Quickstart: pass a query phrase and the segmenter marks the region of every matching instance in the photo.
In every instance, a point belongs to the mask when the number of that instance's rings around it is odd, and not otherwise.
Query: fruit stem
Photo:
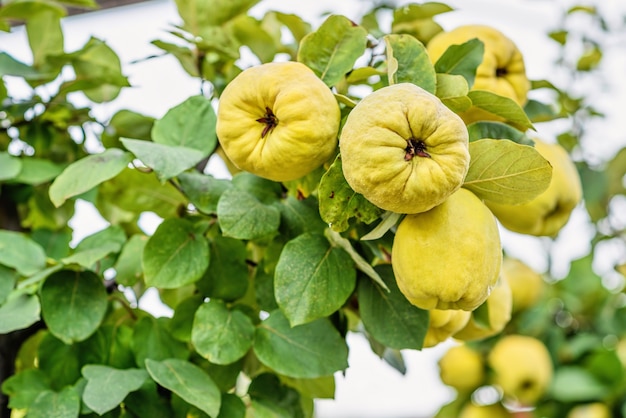
[[[255,120],[266,125],[263,130],[261,134],[261,138],[263,138],[278,125],[278,119],[269,107],[266,106],[265,110],[266,112],[264,116]]]
[[[431,158],[431,156],[426,150],[426,144],[421,139],[409,138],[407,142],[407,146],[405,149],[406,153],[405,156],[405,161],[409,161],[416,155],[420,157],[427,158]]]

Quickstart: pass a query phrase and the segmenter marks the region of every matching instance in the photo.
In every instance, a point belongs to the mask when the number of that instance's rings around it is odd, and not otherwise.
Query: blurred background
[[[556,84],[583,92],[597,109],[606,115],[605,119],[592,120],[586,128],[585,160],[600,164],[626,144],[626,122],[622,114],[626,106],[626,35],[625,26],[626,4],[623,0],[597,0],[584,3],[596,6],[612,31],[590,35],[602,45],[603,59],[593,77],[575,80],[556,65],[562,51],[557,43],[549,40],[546,34],[560,27],[565,10],[579,2],[562,0],[447,0],[456,11],[438,16],[436,20],[446,29],[467,23],[484,23],[500,29],[516,43],[524,55],[529,78],[534,80],[547,79]],[[78,49],[92,36],[104,40],[119,56],[132,87],[123,89],[117,100],[92,106],[84,96],[76,95],[77,106],[90,105],[97,120],[106,120],[120,109],[128,109],[160,119],[171,107],[200,92],[199,81],[188,76],[175,58],[152,45],[150,41],[168,38],[168,29],[180,23],[174,2],[170,0],[152,0],[66,17],[63,22],[67,52]],[[404,376],[374,355],[362,335],[350,334],[348,338],[350,349],[349,367],[345,374],[337,375],[336,399],[318,401],[317,416],[321,418],[342,417],[430,417],[454,396],[453,390],[440,382],[436,362],[453,341],[428,349],[404,352],[408,372]],[[505,251],[540,271],[549,270],[555,278],[566,276],[571,260],[588,253],[594,231],[583,208],[578,208],[554,244],[548,245],[543,239],[520,235],[501,229]],[[355,21],[372,8],[373,2],[354,0],[264,0],[252,9],[251,14],[260,17],[268,10],[296,13],[317,27],[329,13],[342,14]],[[613,266],[626,255],[623,242],[608,242],[596,254],[594,269],[606,281],[605,286],[615,288],[623,287],[623,277],[614,272]],[[78,200],[76,214],[70,225],[74,228],[73,243],[108,226],[92,205]],[[0,33],[0,49],[25,62],[32,62],[24,28],[17,26],[9,33]],[[156,292],[149,292],[139,301],[140,307],[157,315],[171,315],[170,310],[159,302]],[[552,142],[552,136],[561,131],[560,120],[540,125],[538,135]],[[589,37],[587,16],[582,14],[568,21],[572,34],[579,30]],[[626,198],[615,203],[621,209],[613,211],[612,225],[626,226]],[[152,233],[160,221],[156,215],[145,214],[141,227],[148,233]],[[210,162],[209,171],[217,177],[227,177],[228,173],[218,159]],[[6,78],[7,86],[16,98],[21,90],[30,91],[15,79]],[[243,54],[242,67],[255,64],[253,54]],[[386,2],[400,7],[408,1]],[[99,146],[94,136],[92,146],[95,151]]]

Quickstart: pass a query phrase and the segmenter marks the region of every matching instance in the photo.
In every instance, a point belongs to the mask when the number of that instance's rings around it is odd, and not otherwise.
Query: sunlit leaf
[[[277,207],[270,205],[265,205],[252,194],[248,192],[234,188],[223,191],[217,206],[217,212],[219,223],[224,235],[230,237],[240,239],[256,239],[270,236],[278,230],[280,219],[280,212]]]
[[[101,183],[116,176],[131,162],[132,158],[131,154],[115,148],[110,148],[101,153],[88,156],[77,161],[66,167],[63,171],[54,181],[49,189],[50,198],[53,204],[57,207],[61,206],[66,200],[70,198],[86,192]]]
[[[434,69],[424,45],[415,38],[409,35],[398,35],[392,34],[384,37],[388,64],[388,76],[389,84],[397,84],[406,82],[415,84],[427,91],[433,94],[435,93],[437,81]]]
[[[0,230],[0,264],[9,267],[16,269],[21,275],[29,276],[43,269],[46,264],[46,255],[42,247],[23,233],[5,230]]]
[[[328,86],[332,86],[339,82],[353,67],[356,61],[365,51],[367,33],[365,29],[355,24],[346,17],[338,15],[330,15],[317,30],[305,36],[301,41],[297,59],[312,69]]]
[[[80,398],[74,387],[66,387],[59,392],[55,392],[50,390],[42,392],[34,401],[31,405],[28,412],[29,418],[74,418],[78,416],[80,411]]]
[[[140,369],[127,369],[123,370],[101,365],[88,365],[83,367],[82,371],[82,375],[87,379],[87,383],[83,393],[82,398],[86,405],[95,412],[101,415],[113,409],[119,405],[129,393],[139,389],[148,377],[147,371]]]
[[[484,51],[484,44],[476,38],[459,45],[451,45],[437,61],[434,66],[437,73],[443,73],[463,76],[467,81],[469,88],[473,86],[478,66],[482,63]]]
[[[218,388],[208,374],[207,374],[199,367],[189,362],[178,359],[169,359],[161,361],[157,361],[148,359],[145,363],[147,371],[156,382],[175,393],[187,402],[197,407],[210,416],[215,416],[219,413],[221,401],[221,394]]]
[[[6,152],[0,152],[0,181],[9,180],[17,177],[22,169],[22,163],[20,159]]]
[[[521,129],[535,129],[523,110],[516,102],[509,98],[501,96],[491,92],[483,90],[475,90],[469,92],[468,95],[472,101],[473,105],[503,118],[512,123]]]
[[[480,198],[502,204],[520,204],[528,202],[547,189],[551,181],[552,167],[532,146],[521,145],[509,140],[481,139],[470,143],[470,167],[463,186],[476,194]]]
[[[18,330],[25,329],[40,320],[40,314],[41,308],[39,298],[35,295],[31,295],[21,292],[14,291],[14,292],[7,294],[7,299],[0,307],[0,334],[4,334]]]

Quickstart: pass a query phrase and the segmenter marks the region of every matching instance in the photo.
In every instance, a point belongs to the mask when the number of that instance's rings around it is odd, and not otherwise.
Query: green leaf
[[[160,144],[174,146],[179,146],[194,149],[202,152],[205,156],[210,154],[214,150],[217,143],[217,139],[215,131],[216,119],[216,115],[210,101],[202,96],[192,96],[180,104],[172,108],[159,120],[155,121],[151,134],[153,142]]]
[[[302,407],[300,394],[293,388],[283,384],[275,374],[269,373],[262,373],[254,378],[250,384],[248,389],[248,393],[253,402],[257,405],[262,405],[272,411],[272,416],[283,417],[304,418]]]
[[[472,101],[473,105],[505,119],[521,129],[534,129],[534,128],[524,111],[516,102],[509,98],[498,95],[489,91],[481,90],[473,90],[468,93],[468,95]]]
[[[135,234],[130,237],[123,247],[121,252],[118,257],[114,266],[116,273],[115,279],[117,283],[126,286],[132,286],[143,276],[142,255],[148,239],[148,237],[142,234]]]
[[[6,394],[10,397],[8,407],[14,409],[27,409],[41,393],[50,389],[50,384],[46,375],[40,369],[25,369],[7,378],[2,385],[2,392]]]
[[[332,247],[328,241],[323,235],[306,233],[288,242],[281,253],[276,268],[274,281],[276,301],[292,326],[300,325],[330,315],[341,307],[354,290],[356,279],[356,272],[351,258],[343,249]]]
[[[138,417],[163,418],[171,418],[174,414],[171,405],[171,400],[161,395],[161,389],[154,381],[150,379],[137,391],[129,393],[124,402],[124,404],[128,410]]]
[[[609,389],[608,387],[600,383],[590,372],[579,366],[562,366],[557,369],[553,378],[550,391],[551,395],[555,400],[563,402],[579,402],[603,399]]]
[[[550,183],[552,175],[552,166],[531,146],[521,145],[509,140],[481,139],[470,143],[470,166],[463,187],[470,190],[480,198],[503,204],[522,204],[530,201],[547,189]]]
[[[169,359],[161,361],[157,361],[148,359],[145,363],[147,371],[150,375],[157,383],[173,392],[190,404],[198,408],[210,416],[215,416],[219,413],[221,401],[221,394],[218,388],[210,377],[201,369],[197,366],[189,362],[178,359]]]
[[[593,46],[585,50],[578,60],[575,68],[579,71],[590,71],[596,68],[600,63],[603,57],[603,53],[601,49],[597,46]]]
[[[335,397],[335,379],[333,375],[310,379],[295,379],[282,376],[281,380],[289,386],[295,389],[303,395],[311,398],[332,399]]]
[[[144,369],[130,369],[122,370],[102,365],[87,365],[82,368],[82,375],[88,380],[82,396],[82,399],[89,408],[98,414],[102,415],[118,406],[130,392],[138,390],[149,376]]]
[[[254,344],[254,352],[262,363],[279,373],[289,377],[298,378],[314,378],[332,375],[335,371],[343,370],[348,367],[347,359],[348,351],[346,343],[328,319],[324,318],[302,325],[291,327],[287,319],[280,311],[276,310],[257,327]]]
[[[417,85],[427,91],[434,94],[436,90],[437,82],[435,71],[425,48],[423,44],[414,37],[409,35],[400,35],[392,34],[384,37],[388,64],[388,76],[389,84],[412,83]]]
[[[479,122],[475,122],[468,125],[469,141],[472,142],[481,139],[507,139],[523,145],[533,145],[534,143],[531,139],[522,132],[515,128],[502,122],[486,121],[481,121]]]
[[[170,324],[169,330],[172,336],[179,341],[184,342],[191,342],[191,337],[194,317],[197,310],[202,304],[205,298],[202,295],[194,294],[179,302],[176,306]]]
[[[319,210],[317,199],[313,195],[303,200],[300,200],[290,196],[281,201],[279,208],[281,212],[281,234],[284,230],[286,236],[291,238],[306,232],[320,232],[327,228],[327,225],[320,219]]]
[[[220,227],[224,235],[232,238],[249,240],[267,237],[277,232],[280,222],[280,212],[277,207],[263,204],[259,199],[252,194],[248,192],[234,188],[223,191],[217,206],[217,214]]]
[[[222,393],[222,400],[219,414],[216,418],[245,418],[246,412],[246,406],[243,402],[241,398],[235,394],[231,393]]]
[[[424,338],[428,329],[429,319],[428,311],[420,309],[411,304],[399,290],[392,270],[391,265],[380,265],[375,268],[390,291],[386,292],[370,280],[359,280],[358,295],[359,310],[363,324],[368,333],[378,341],[386,346],[396,349],[422,349]]]
[[[72,239],[72,234],[68,227],[66,230],[54,231],[47,229],[37,229],[31,233],[31,238],[45,249],[47,256],[53,259],[58,260],[68,255],[70,250],[70,243]]]
[[[132,347],[135,354],[135,360],[137,365],[141,365],[145,363],[146,359],[161,360],[172,358],[186,359],[189,355],[189,350],[187,345],[177,340],[168,332],[169,326],[169,318],[155,318],[147,316],[140,319],[135,325],[133,334]]]
[[[434,66],[436,72],[440,73],[460,75],[466,79],[469,87],[473,86],[476,74],[476,70],[483,60],[484,49],[484,45],[479,39],[475,38],[468,41],[462,44],[456,45],[450,45],[441,57],[437,61]]]
[[[192,148],[160,144],[154,142],[124,138],[120,140],[122,144],[147,166],[155,171],[158,177],[162,182],[176,176],[186,170],[193,167],[207,156],[205,153]]]
[[[280,45],[280,31],[277,35],[277,39],[273,38],[268,32],[262,22],[249,15],[241,15],[232,21],[232,28],[236,37],[241,44],[246,46],[258,57],[261,62],[271,62],[278,51],[277,45]]]
[[[99,154],[91,155],[76,161],[65,168],[61,174],[54,180],[49,189],[49,194],[51,202],[57,207],[61,206],[68,199],[88,191],[99,184],[114,177],[122,171],[132,160],[132,156],[128,153],[116,148],[110,148]]]
[[[106,148],[121,147],[122,145],[119,139],[123,137],[145,140],[151,140],[151,132],[154,125],[155,119],[127,109],[123,109],[115,113],[108,123],[105,130],[101,133],[101,139],[103,144]]]
[[[39,300],[36,295],[30,295],[17,291],[8,294],[6,301],[0,307],[0,334],[5,334],[14,331],[24,329],[37,322],[40,318],[40,311],[41,309]]]
[[[94,273],[90,271],[77,271],[63,270],[51,274],[45,281],[41,289],[41,298],[42,314],[50,332],[67,344],[84,340],[94,333],[104,318],[108,304],[106,291],[100,278]]]
[[[202,294],[211,298],[217,298],[229,301],[233,301],[243,297],[247,291],[249,278],[249,271],[247,261],[247,252],[246,245],[243,241],[218,235],[211,238],[209,242],[211,266],[207,269],[204,275],[195,285]]]
[[[33,66],[39,68],[45,65],[48,57],[63,54],[64,50],[63,38],[63,34],[61,26],[61,16],[56,10],[46,9],[42,9],[29,17],[26,21],[26,30],[30,47],[33,55]]]
[[[80,399],[78,394],[73,387],[66,387],[59,392],[54,392],[50,390],[42,392],[31,405],[28,411],[28,418],[75,418],[79,416],[80,408]]]
[[[20,160],[22,167],[21,172],[14,178],[14,182],[32,185],[34,186],[45,183],[52,180],[56,177],[63,171],[64,167],[63,165],[57,164],[49,160],[30,157],[28,158],[23,158]]]
[[[144,212],[153,212],[163,218],[173,217],[177,215],[179,207],[185,204],[185,197],[171,184],[167,183],[163,184],[159,181],[154,173],[144,173],[135,169],[126,169],[114,178],[102,184],[99,188],[96,203],[99,209],[111,205],[133,214],[138,214]]]
[[[119,252],[120,246],[115,243],[108,242],[97,248],[88,249],[76,252],[73,254],[60,260],[60,261],[66,265],[76,264],[88,269],[89,269],[96,263],[113,253]]]
[[[8,75],[11,76],[21,77],[29,81],[34,81],[43,79],[47,76],[39,72],[34,68],[19,61],[5,52],[0,52],[0,76]],[[0,10],[4,10],[8,6],[4,6]],[[18,2],[12,3],[17,4]]]
[[[142,261],[146,285],[164,288],[177,288],[195,282],[203,275],[209,264],[209,250],[206,238],[195,230],[194,224],[187,220],[178,218],[170,218],[162,222],[146,244],[143,255]]]
[[[365,51],[367,40],[367,30],[355,24],[346,17],[338,15],[330,15],[317,30],[307,35],[302,39],[298,52],[297,60],[303,63],[313,70],[329,87],[338,83],[347,73],[351,71],[356,61]]]
[[[357,193],[352,189],[344,178],[342,169],[341,156],[339,155],[321,179],[318,193],[320,214],[322,219],[335,231],[342,232],[348,229],[350,219],[355,217],[358,221],[368,224],[379,218],[383,211],[371,203],[361,195]]]
[[[0,265],[0,306],[4,303],[15,286],[18,279],[18,275],[15,271],[4,266]]]
[[[0,230],[0,265],[2,265],[13,268],[20,274],[26,276],[30,276],[46,267],[46,256],[42,247],[27,236],[21,233],[7,230]]]
[[[47,374],[53,390],[59,390],[65,386],[72,385],[80,378],[80,369],[81,365],[78,356],[78,344],[68,345],[57,338],[51,333],[46,331],[41,339],[37,348],[37,353],[38,367]]]
[[[555,110],[553,106],[540,102],[536,100],[530,99],[524,106],[524,110],[529,118],[533,123],[538,122],[544,122],[554,120],[562,117],[562,115],[558,114]]]
[[[0,181],[10,180],[18,176],[22,169],[22,163],[20,159],[6,152],[0,152]]]
[[[218,201],[224,191],[231,187],[231,181],[223,179],[217,179],[212,176],[200,173],[196,171],[182,173],[177,177],[180,183],[181,188],[194,206],[200,211],[207,214],[216,214]]]
[[[437,74],[436,78],[437,82],[436,94],[448,108],[457,113],[465,111],[471,107],[472,102],[467,95],[469,91],[469,86],[466,79],[462,76],[453,74]]]
[[[99,103],[111,101],[119,95],[122,87],[130,86],[127,80],[122,73],[120,60],[116,53],[103,41],[92,37],[86,44],[75,59],[71,62],[76,73],[77,80],[84,80],[95,81],[93,88],[81,89],[86,96],[92,101]]]
[[[196,0],[192,1],[184,0],[176,0],[176,5],[179,13],[185,23],[184,28],[196,36],[200,28],[207,26],[217,26],[225,23],[237,16],[245,12],[251,7],[261,0]]]
[[[192,343],[198,353],[212,363],[223,365],[232,363],[243,357],[248,351],[252,345],[255,329],[254,325],[247,315],[236,309],[228,309],[225,304],[217,299],[212,299],[208,302],[203,304],[196,312],[192,330]]]
[[[192,77],[200,77],[201,75],[198,68],[196,56],[194,54],[194,50],[186,46],[177,45],[173,43],[165,42],[161,40],[152,40],[151,44],[174,56],[179,62],[185,71]]]

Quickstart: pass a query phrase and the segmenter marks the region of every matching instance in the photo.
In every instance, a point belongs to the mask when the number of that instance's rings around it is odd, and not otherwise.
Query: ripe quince
[[[505,398],[515,401],[522,405],[530,406],[535,404],[545,393],[551,381],[553,374],[553,365],[549,352],[543,343],[534,337],[522,335],[507,335],[496,342],[488,356],[488,364],[494,374],[494,382],[502,389]]]
[[[461,411],[458,418],[511,418],[512,414],[503,406],[500,403],[488,405],[479,405],[468,403]]]
[[[484,361],[482,355],[477,351],[464,344],[452,347],[445,352],[438,362],[440,377],[443,383],[454,388],[461,393],[470,393],[481,385],[485,379]]]
[[[271,62],[248,68],[242,72],[227,85],[219,100],[216,131],[220,143],[226,155],[238,168],[274,181],[288,181],[297,179],[309,173],[330,159],[336,151],[340,117],[339,105],[331,91],[311,69],[299,62]]]
[[[534,138],[536,150],[552,165],[552,179],[547,189],[532,201],[517,205],[501,204],[488,201],[484,201],[504,227],[515,232],[536,236],[556,236],[569,220],[572,211],[582,199],[582,189],[580,177],[575,166],[566,150],[557,143],[551,144]]]
[[[434,309],[429,311],[429,327],[425,336],[423,347],[432,347],[444,341],[465,326],[470,318],[472,312],[461,310],[456,310],[450,309],[444,310]]]
[[[500,31],[492,27],[484,25],[464,25],[449,31],[441,32],[432,38],[427,46],[427,50],[433,64],[442,56],[449,46],[453,45],[462,44],[474,38],[478,38],[484,45],[484,51],[482,63],[478,66],[474,83],[470,90],[485,90],[511,99],[521,106],[527,102],[527,94],[530,88],[530,83],[527,77],[523,55],[513,41]],[[472,107],[460,115],[467,124],[479,120],[501,120],[503,119],[476,107]]]
[[[545,287],[545,283],[541,275],[535,271],[522,261],[511,257],[504,257],[501,272],[502,277],[509,285],[511,289],[512,299],[512,311],[513,313],[522,311],[531,307],[538,301]]]
[[[566,418],[610,418],[613,416],[609,407],[605,404],[601,402],[593,402],[588,404],[578,405],[572,408],[569,412]]]
[[[363,98],[352,110],[347,118],[340,137],[340,148],[344,176],[352,189],[380,208],[397,213],[417,213],[426,211],[441,203],[461,186],[469,167],[468,132],[462,120],[445,106],[439,98],[411,83],[401,83],[381,88]]]
[[[484,324],[477,320],[475,316],[475,311],[465,326],[452,336],[456,339],[467,341],[480,340],[494,335],[502,331],[511,319],[512,309],[512,291],[507,281],[501,277],[484,303],[488,311],[488,323]]]
[[[410,302],[421,309],[459,309],[472,311],[485,301],[499,276],[502,257],[500,237],[495,217],[483,203],[469,190],[463,188],[458,190],[442,203],[426,212],[406,216],[398,226],[392,247],[392,266],[399,289]]]

